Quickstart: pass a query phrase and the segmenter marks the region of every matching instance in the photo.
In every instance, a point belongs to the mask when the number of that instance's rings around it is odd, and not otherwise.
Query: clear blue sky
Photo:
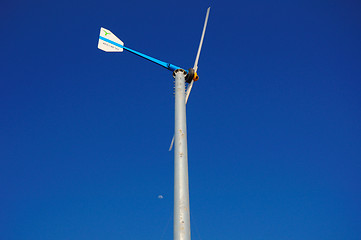
[[[129,47],[184,68],[193,66],[207,7],[212,6],[199,66],[200,80],[195,84],[187,108],[192,239],[197,240],[282,239],[305,240],[361,240],[361,4],[356,1],[261,1],[49,1],[19,1],[2,2],[0,12],[1,48],[0,85],[0,240],[32,240],[125,239],[129,240],[172,239],[173,191],[173,152],[167,152],[172,137],[174,114],[173,79],[169,71],[129,53],[106,53],[96,49],[100,26],[110,29]]]

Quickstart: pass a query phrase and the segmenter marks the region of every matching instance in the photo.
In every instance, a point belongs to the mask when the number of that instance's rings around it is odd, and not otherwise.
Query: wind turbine
[[[121,52],[125,50],[157,64],[173,72],[173,76],[175,79],[175,125],[174,134],[169,151],[172,149],[174,143],[174,212],[173,235],[173,240],[190,240],[190,218],[189,195],[188,172],[187,130],[186,129],[186,106],[194,81],[197,81],[199,77],[197,73],[198,67],[198,63],[201,50],[206,29],[210,8],[209,6],[206,15],[204,25],[198,50],[193,68],[187,70],[169,63],[164,62],[124,46],[124,43],[109,30],[101,27],[98,44],[98,48],[106,52]],[[185,84],[188,83],[187,91],[185,91]]]

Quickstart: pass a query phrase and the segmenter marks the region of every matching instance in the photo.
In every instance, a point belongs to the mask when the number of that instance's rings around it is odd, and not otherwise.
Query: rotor
[[[191,80],[196,81],[200,78],[199,77],[196,72],[193,68],[189,68],[188,72],[186,76],[186,78],[185,78],[187,83],[191,83],[193,81]]]

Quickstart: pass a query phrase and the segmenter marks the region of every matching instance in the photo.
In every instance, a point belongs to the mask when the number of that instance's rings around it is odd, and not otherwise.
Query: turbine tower
[[[174,144],[174,205],[173,240],[191,240],[190,219],[189,190],[188,171],[188,156],[187,139],[186,116],[186,106],[194,81],[197,81],[199,77],[197,73],[198,67],[198,62],[202,46],[210,10],[210,6],[207,11],[199,46],[195,61],[193,68],[186,70],[169,63],[164,62],[131,49],[124,46],[124,43],[109,30],[101,28],[99,37],[98,48],[107,52],[121,52],[125,50],[157,64],[173,72],[173,76],[175,79],[175,122],[174,135],[169,150],[170,151]],[[187,93],[185,90],[186,83],[188,83]]]

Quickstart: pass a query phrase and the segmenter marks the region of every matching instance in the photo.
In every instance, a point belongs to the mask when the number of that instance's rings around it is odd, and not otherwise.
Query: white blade
[[[100,32],[98,46],[98,48],[106,52],[122,52],[123,50],[124,43],[118,38],[109,30],[105,29],[106,28],[101,27]]]
[[[195,61],[194,66],[193,68],[196,73],[198,68],[198,63],[201,50],[205,33],[208,20],[210,9],[210,7],[208,7],[206,15],[204,25],[200,42],[198,50]],[[194,82],[193,79],[189,85],[188,84],[186,95],[186,103],[187,103],[189,96]]]
[[[203,29],[201,38],[198,50],[195,61],[194,66],[193,68],[196,73],[198,68],[198,63],[201,50],[205,33],[208,20],[210,10],[210,6],[207,10],[206,16]],[[188,84],[185,101],[185,104],[187,104],[190,93],[193,86],[194,81],[192,79],[191,83]],[[169,151],[171,151],[174,143],[174,135],[170,145]]]
[[[191,83],[188,84],[186,95],[185,102],[187,104],[190,92],[193,86],[194,81],[192,79]]]
[[[210,11],[210,6],[207,10],[206,16],[205,20],[202,34],[198,50],[196,58],[193,69],[195,70],[195,73],[197,71],[198,67],[198,62],[202,46],[205,33],[208,20],[209,13]]]
[[[174,143],[174,136],[173,136],[170,146],[169,151],[171,151]]]

